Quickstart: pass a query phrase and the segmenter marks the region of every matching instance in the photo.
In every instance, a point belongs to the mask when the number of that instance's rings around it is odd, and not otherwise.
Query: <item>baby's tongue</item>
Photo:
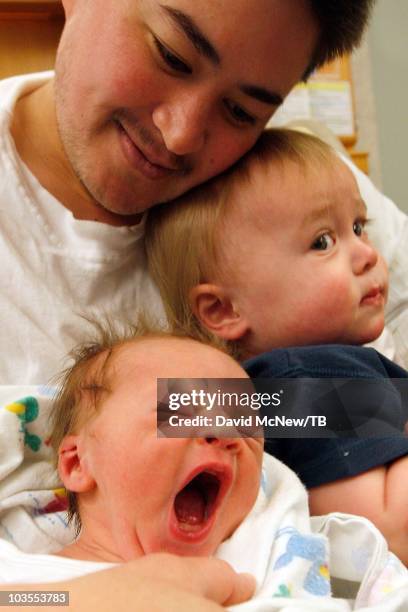
[[[206,504],[202,494],[198,487],[191,486],[187,486],[178,493],[175,499],[175,513],[180,523],[185,523],[191,525],[196,525],[200,524],[204,521]]]

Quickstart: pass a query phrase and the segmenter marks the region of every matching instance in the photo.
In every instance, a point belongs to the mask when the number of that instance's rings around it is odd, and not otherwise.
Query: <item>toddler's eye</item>
[[[363,220],[357,220],[359,221],[355,221],[353,225],[353,231],[357,236],[361,236],[363,234],[366,222]]]
[[[331,237],[329,233],[326,233],[321,235],[313,242],[312,247],[313,250],[320,250],[322,251],[327,250],[333,247],[334,245],[334,241],[332,237]]]

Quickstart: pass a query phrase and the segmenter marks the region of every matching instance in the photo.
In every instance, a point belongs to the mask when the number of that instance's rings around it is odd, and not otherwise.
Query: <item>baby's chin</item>
[[[172,539],[160,542],[160,540],[150,544],[150,546],[146,546],[145,554],[164,552],[178,556],[199,557],[206,557],[214,555],[219,546],[227,537],[223,538],[211,538],[205,542],[197,543],[190,543],[177,541]]]

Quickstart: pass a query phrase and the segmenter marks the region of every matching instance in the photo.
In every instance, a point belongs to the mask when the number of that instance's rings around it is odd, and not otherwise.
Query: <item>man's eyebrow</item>
[[[264,103],[275,106],[280,106],[283,102],[283,98],[280,94],[271,91],[265,88],[253,85],[241,84],[239,87],[242,92]]]
[[[215,65],[219,65],[221,62],[220,56],[213,45],[189,16],[185,13],[172,7],[165,5],[160,5],[163,10],[171,17],[176,24],[189,39],[199,53],[211,61]]]
[[[165,5],[160,5],[163,10],[170,16],[175,23],[189,39],[200,54],[210,60],[213,64],[217,66],[221,64],[221,59],[219,54],[213,45],[191,18],[185,13],[172,7]],[[279,94],[259,86],[247,84],[241,84],[239,87],[242,92],[249,96],[269,105],[280,106],[283,102],[283,97]]]

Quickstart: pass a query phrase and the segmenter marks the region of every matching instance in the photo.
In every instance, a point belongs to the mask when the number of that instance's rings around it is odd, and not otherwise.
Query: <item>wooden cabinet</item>
[[[354,150],[357,140],[357,131],[355,119],[353,83],[351,74],[349,57],[343,57],[325,65],[314,73],[307,83],[301,83],[294,88],[278,111],[272,118],[269,125],[290,125],[310,131],[331,144],[340,142],[356,165],[368,174],[368,152]],[[324,125],[331,131],[324,130]]]
[[[56,0],[44,0],[40,1],[34,0],[0,0],[0,78],[18,74],[48,69],[54,66],[55,54],[64,21],[64,15],[61,3]]]
[[[369,156],[368,152],[364,151],[356,151],[352,147],[348,148],[348,152],[355,165],[368,176],[369,172]]]
[[[367,174],[369,173],[369,157],[368,152],[355,150],[354,147],[357,141],[357,129],[355,119],[355,105],[353,88],[353,84],[350,66],[350,60],[347,56],[343,58],[339,58],[333,62],[321,68],[316,75],[317,80],[326,78],[330,81],[347,83],[350,90],[350,102],[351,120],[352,128],[350,132],[344,135],[340,134],[339,137],[353,161],[361,170]]]

